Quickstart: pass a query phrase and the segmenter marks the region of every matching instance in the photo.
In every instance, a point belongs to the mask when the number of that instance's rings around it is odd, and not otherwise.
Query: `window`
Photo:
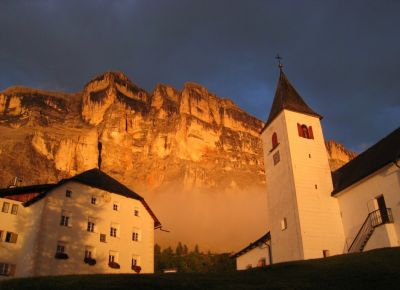
[[[14,276],[16,267],[16,265],[5,263],[0,263],[0,276]]]
[[[131,265],[132,267],[137,266],[139,266],[139,256],[135,255],[133,255],[131,261]]]
[[[118,252],[114,251],[109,251],[109,264],[112,263],[116,263],[118,262],[119,254]]]
[[[70,213],[66,211],[62,211],[62,213],[60,223],[61,226],[68,226],[66,227],[70,226]]]
[[[88,266],[92,266],[96,265],[95,254],[95,248],[91,246],[85,246],[84,259],[84,263],[90,265]]]
[[[7,213],[8,213],[9,209],[10,203],[6,202],[4,202],[3,201],[2,212]]]
[[[64,242],[59,241],[57,244],[56,251],[56,253],[61,254],[67,253],[66,252],[66,243]]]
[[[140,209],[136,208],[134,210],[134,216],[139,216],[139,210]]]
[[[106,234],[100,234],[100,242],[106,243]]]
[[[94,258],[94,248],[90,246],[86,246],[85,249],[85,254],[84,258],[86,259],[90,259]]]
[[[281,229],[282,231],[287,229],[287,219],[285,218],[284,217],[281,221]]]
[[[91,204],[96,205],[97,203],[97,198],[94,196],[92,196],[91,199]]]
[[[15,243],[17,242],[18,234],[11,232],[7,232],[5,236],[5,242],[10,243]]]
[[[139,233],[137,232],[133,232],[132,235],[132,240],[135,241],[139,241]]]
[[[272,150],[274,149],[279,145],[277,135],[275,131],[272,136]]]
[[[118,234],[119,225],[115,224],[112,224],[110,228],[110,236],[114,237],[118,237],[118,236],[119,232]]]
[[[131,262],[131,269],[137,273],[140,273],[141,269],[140,264],[140,256],[136,255],[132,255]]]
[[[319,189],[318,188],[317,184],[314,185],[315,189]]]
[[[69,258],[68,254],[67,253],[67,245],[66,243],[62,241],[58,241],[57,243],[55,256],[54,257],[59,260],[64,260]]]
[[[90,232],[94,232],[95,228],[95,220],[94,218],[90,218],[89,216],[87,226],[87,231]]]
[[[312,126],[307,127],[305,124],[301,124],[297,123],[298,131],[299,136],[308,139],[314,139],[313,133]]]
[[[109,254],[109,262],[108,264],[110,268],[116,269],[120,269],[120,265],[118,263],[118,252],[110,251]]]
[[[113,209],[114,211],[118,211],[119,209],[119,204],[115,202],[113,204]]]
[[[11,210],[11,214],[16,215],[17,215],[18,211],[18,205],[17,204],[13,204]]]
[[[279,164],[280,158],[280,154],[278,150],[277,152],[273,154],[273,160],[275,166],[278,162]]]
[[[302,137],[309,139],[307,138],[309,138],[309,134],[307,126],[303,124],[301,127],[302,131]]]
[[[325,258],[330,256],[329,250],[323,250],[323,257]]]
[[[66,191],[66,197],[70,198],[72,195],[72,191],[68,189]]]

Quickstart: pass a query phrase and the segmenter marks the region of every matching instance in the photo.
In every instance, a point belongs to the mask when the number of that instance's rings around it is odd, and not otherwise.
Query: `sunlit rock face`
[[[330,140],[326,142],[327,153],[328,152],[330,166],[332,171],[334,171],[342,166],[357,156],[357,153],[356,153],[345,148],[343,145],[332,140]]]
[[[159,83],[151,94],[137,86],[121,72],[109,72],[98,76],[86,84],[82,91],[74,94],[57,93],[20,87],[9,88],[0,95],[0,187],[7,187],[16,175],[22,179],[21,185],[54,182],[97,166],[146,198],[162,223],[171,233],[158,232],[157,241],[164,245],[175,245],[179,241],[192,245],[199,243],[201,248],[222,251],[237,250],[265,233],[266,205],[265,182],[261,140],[258,135],[263,126],[263,122],[245,112],[228,99],[222,99],[196,83],[186,83],[181,91]],[[340,150],[328,143],[328,151],[335,161],[347,162],[353,156],[344,149]]]

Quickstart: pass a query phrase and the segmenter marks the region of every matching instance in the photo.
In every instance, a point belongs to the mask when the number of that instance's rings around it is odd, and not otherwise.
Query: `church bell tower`
[[[261,133],[263,145],[265,170],[267,183],[267,231],[270,231],[272,259],[274,263],[287,261],[317,258],[332,255],[342,254],[344,250],[344,235],[338,202],[331,195],[333,188],[330,168],[320,121],[323,118],[309,107],[291,84],[283,71],[283,67],[279,62],[280,74],[273,102],[268,119]]]

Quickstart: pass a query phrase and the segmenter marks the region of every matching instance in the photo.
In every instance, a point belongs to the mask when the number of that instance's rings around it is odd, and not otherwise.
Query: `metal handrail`
[[[393,223],[393,217],[392,212],[390,208],[386,208],[384,209],[379,209],[369,213],[364,222],[353,241],[348,250],[348,252],[362,251],[363,246],[362,245],[363,241],[365,246],[366,239],[368,239],[376,227],[388,223]]]

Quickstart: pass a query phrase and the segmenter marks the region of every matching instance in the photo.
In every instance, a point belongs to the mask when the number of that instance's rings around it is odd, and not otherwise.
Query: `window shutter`
[[[10,265],[9,266],[9,271],[8,276],[15,276],[16,266],[17,265],[12,264]]]
[[[10,242],[12,243],[16,243],[17,242],[18,234],[12,233],[11,236]]]
[[[278,140],[276,132],[274,132],[272,136],[272,147],[273,149],[278,146]]]
[[[300,137],[303,137],[302,128],[300,124],[298,123],[297,122],[298,133]]]
[[[313,133],[312,126],[309,126],[308,129],[309,137],[310,139],[314,139]]]

